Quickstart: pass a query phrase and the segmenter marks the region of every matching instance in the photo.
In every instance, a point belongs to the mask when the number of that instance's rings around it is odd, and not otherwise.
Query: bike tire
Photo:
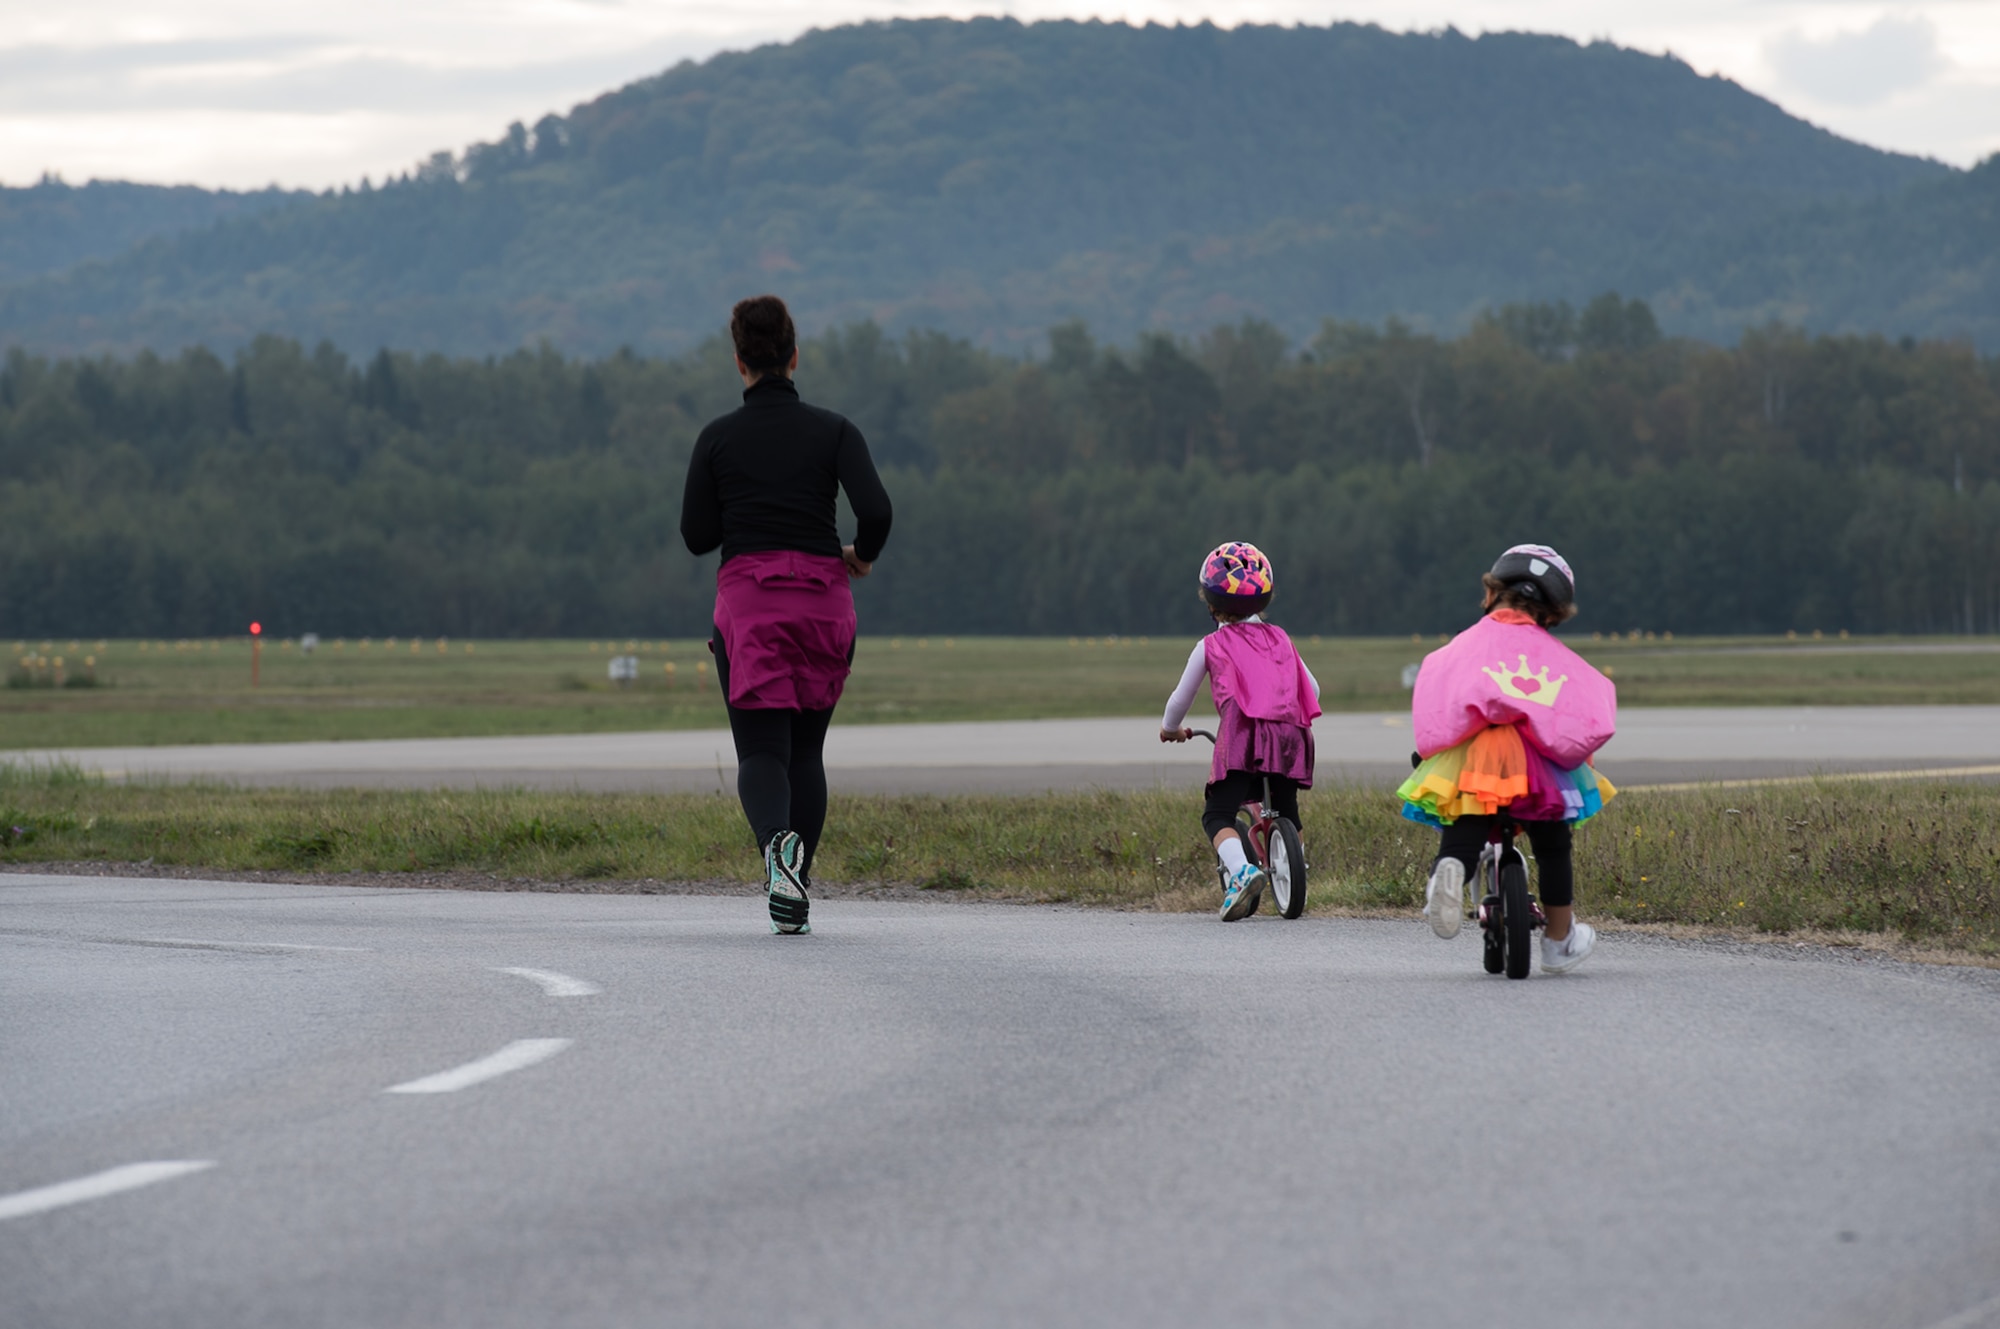
[[[1267,870],[1274,905],[1284,919],[1297,919],[1305,911],[1307,890],[1307,867],[1298,830],[1287,818],[1278,817],[1270,843]]]
[[[1255,820],[1245,813],[1239,813],[1236,823],[1236,827],[1242,840],[1247,858],[1256,865],[1268,870],[1268,847],[1259,833]]]
[[[1495,860],[1483,854],[1475,868],[1474,879],[1469,885],[1477,888],[1478,914],[1482,932],[1484,969],[1487,974],[1500,975],[1505,967],[1505,937],[1500,925],[1498,886],[1493,870]]]
[[[1269,848],[1258,831],[1256,821],[1247,812],[1239,811],[1235,824],[1248,861],[1269,873]],[[1250,917],[1262,910],[1262,897],[1245,917]],[[1227,888],[1227,875],[1225,871],[1223,886],[1226,894]]]
[[[1533,913],[1529,897],[1525,864],[1516,856],[1511,856],[1500,868],[1500,896],[1505,938],[1505,974],[1508,979],[1526,979],[1530,974]]]

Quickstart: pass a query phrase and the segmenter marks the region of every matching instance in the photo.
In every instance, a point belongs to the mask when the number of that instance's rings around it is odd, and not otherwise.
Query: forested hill
[[[110,258],[146,241],[206,227],[222,219],[250,215],[314,196],[275,189],[245,193],[98,181],[75,187],[50,176],[25,189],[0,186],[0,286],[22,282],[90,260]]]
[[[0,292],[0,340],[49,350],[240,343],[261,330],[335,343],[483,353],[546,340],[573,353],[686,348],[713,329],[731,300],[755,288],[783,290],[816,328],[866,317],[1022,347],[1070,316],[1119,337],[1147,327],[1195,333],[1221,319],[1252,314],[1305,336],[1324,318],[1408,317],[1451,331],[1480,308],[1522,298],[1584,298],[1609,286],[1649,296],[1669,330],[1727,338],[1778,313],[1813,326],[1984,336],[1996,326],[1991,247],[1978,241],[1910,252],[1907,226],[1965,230],[1990,213],[1991,182],[1842,140],[1675,59],[1533,35],[1392,34],[1371,26],[1138,28],[1105,23],[925,20],[855,25],[676,68],[457,155],[442,153],[409,178],[225,222]],[[1887,256],[1900,260],[1894,281],[1870,276]]]

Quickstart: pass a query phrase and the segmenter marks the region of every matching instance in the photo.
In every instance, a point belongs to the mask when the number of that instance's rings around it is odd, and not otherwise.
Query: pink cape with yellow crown
[[[1527,742],[1557,766],[1566,770],[1584,765],[1616,730],[1616,685],[1549,632],[1513,612],[1503,610],[1480,621],[1425,658],[1416,681],[1412,706],[1414,738],[1419,755],[1427,758],[1468,740],[1478,731],[1490,725],[1519,725]]]

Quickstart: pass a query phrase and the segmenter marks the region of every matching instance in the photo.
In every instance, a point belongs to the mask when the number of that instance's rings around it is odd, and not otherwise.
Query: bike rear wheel
[[[1279,817],[1275,822],[1269,845],[1267,869],[1274,905],[1284,919],[1297,919],[1304,912],[1307,889],[1307,868],[1298,831],[1287,818]]]
[[[1505,937],[1505,974],[1510,979],[1526,979],[1530,973],[1533,911],[1529,898],[1525,865],[1518,856],[1510,854],[1499,867],[1500,897]]]

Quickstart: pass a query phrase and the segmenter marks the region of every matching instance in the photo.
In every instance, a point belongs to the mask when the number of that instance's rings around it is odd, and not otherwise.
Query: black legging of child
[[[1265,775],[1247,771],[1228,771],[1222,780],[1207,784],[1202,826],[1212,842],[1220,831],[1236,826],[1237,811],[1247,800],[1263,800]],[[1298,784],[1289,777],[1273,775],[1269,778],[1272,810],[1290,820],[1294,826],[1301,826],[1298,804]]]
[[[1522,820],[1515,822],[1530,841],[1537,869],[1539,899],[1545,907],[1566,908],[1573,904],[1573,872],[1571,848],[1571,826],[1568,822]],[[1438,859],[1456,858],[1464,865],[1469,880],[1497,819],[1493,816],[1464,816],[1442,829]]]
[[[833,710],[747,709],[728,704],[729,664],[719,632],[712,636],[711,645],[737,754],[739,798],[760,850],[779,832],[790,829],[802,838],[807,874],[825,825],[828,793],[822,750]]]

